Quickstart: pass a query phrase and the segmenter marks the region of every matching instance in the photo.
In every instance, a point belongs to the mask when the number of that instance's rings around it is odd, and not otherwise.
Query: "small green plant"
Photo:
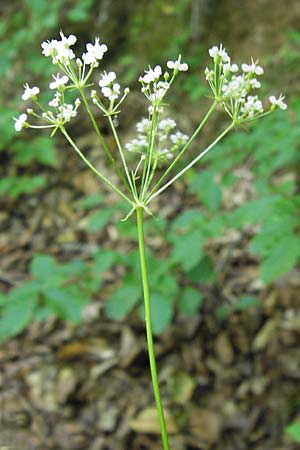
[[[22,98],[26,102],[31,100],[35,109],[29,107],[15,121],[16,132],[24,128],[49,129],[52,137],[59,130],[77,154],[94,173],[130,207],[125,220],[129,220],[135,212],[136,218],[144,307],[143,314],[145,318],[150,367],[164,450],[170,450],[159,388],[154,349],[152,320],[159,304],[161,319],[160,327],[164,327],[172,315],[172,298],[176,288],[170,278],[162,275],[167,267],[159,267],[149,271],[145,247],[144,228],[144,214],[151,215],[151,203],[201,159],[234,128],[270,114],[273,110],[287,108],[282,95],[277,98],[271,95],[269,109],[265,112],[261,99],[251,93],[262,85],[257,78],[263,74],[263,68],[256,62],[239,66],[233,63],[222,45],[212,47],[209,51],[212,61],[212,66],[204,71],[213,95],[212,105],[190,138],[176,129],[176,122],[164,116],[165,99],[178,74],[188,70],[188,65],[182,61],[180,54],[176,61],[168,61],[165,69],[158,65],[153,68],[149,67],[139,79],[142,93],[149,103],[147,116],[137,123],[137,137],[123,147],[116,128],[118,113],[129,92],[128,88],[121,90],[114,71],[102,73],[99,82],[100,90],[93,89],[89,94],[91,100],[106,118],[118,149],[121,165],[116,161],[101,132],[92,111],[87,91],[92,87],[91,78],[108,49],[97,36],[94,43],[86,43],[86,53],[77,58],[72,48],[77,40],[75,35],[66,36],[60,31],[60,39],[42,42],[42,53],[49,58],[60,72],[54,74],[49,87],[55,93],[46,107],[39,102],[40,87],[26,85]],[[171,263],[182,264],[183,270],[190,271],[207,260],[203,247],[203,236],[198,233],[197,226],[205,223],[205,217],[197,218],[194,211],[190,211],[188,217],[183,218],[175,225],[170,240],[172,244]],[[104,151],[119,177],[119,184],[115,184],[109,177],[98,170],[85,156],[67,131],[66,126],[77,113],[82,101]],[[62,304],[75,309],[74,319],[77,318],[78,307],[73,304],[85,302],[85,296],[80,295],[73,284],[67,289],[63,283],[63,271],[58,272],[55,292],[45,280],[43,271],[33,265],[33,274],[40,283],[40,289],[46,301],[57,308],[60,314],[64,314]],[[176,165],[200,132],[218,105],[222,107],[229,117],[229,123],[211,143],[184,167],[176,170]],[[106,306],[107,313],[113,318],[122,305],[123,316],[137,302],[141,290],[134,272],[126,274],[127,280],[123,291],[116,291]],[[178,303],[179,307],[188,314],[198,308],[202,300],[191,287],[185,287]],[[206,195],[212,200],[206,203],[211,214],[220,207],[220,196],[217,187],[211,182]],[[205,188],[209,177],[203,177],[195,183]],[[54,261],[46,257],[46,265],[50,264],[52,271],[56,275]],[[77,91],[79,96],[75,101],[68,99],[70,93]],[[154,283],[153,296],[150,302],[149,281]],[[103,216],[96,219],[96,226],[103,226]],[[36,303],[32,298],[33,304],[26,316],[31,315]],[[189,248],[189,258],[181,260]],[[208,235],[216,232],[207,228]],[[17,296],[16,305],[21,299]],[[107,219],[112,215],[109,211]]]
[[[111,251],[102,250],[95,255],[91,264],[76,260],[66,264],[58,264],[53,257],[46,255],[36,255],[31,262],[30,267],[31,279],[13,290],[7,295],[0,296],[0,309],[1,313],[0,324],[0,341],[7,337],[14,336],[24,329],[32,320],[41,321],[50,316],[55,316],[73,323],[80,323],[82,307],[89,302],[91,297],[101,286],[102,274],[114,264],[117,254]]]
[[[293,441],[294,442],[299,444],[300,442],[300,423],[298,422],[294,422],[290,424],[285,428],[285,431],[288,436],[289,434],[289,436]]]

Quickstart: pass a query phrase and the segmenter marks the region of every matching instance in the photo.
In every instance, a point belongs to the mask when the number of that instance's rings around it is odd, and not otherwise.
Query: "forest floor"
[[[208,244],[219,268],[217,282],[212,284],[206,293],[207,300],[199,315],[188,319],[179,315],[171,326],[156,341],[159,377],[172,450],[298,450],[283,430],[289,421],[296,420],[295,411],[299,410],[300,356],[300,316],[295,313],[300,306],[300,276],[293,271],[266,290],[258,283],[258,261],[247,252],[248,233],[238,232]],[[111,322],[103,315],[103,299],[100,295],[86,310],[81,326],[72,326],[53,319],[43,323],[34,323],[21,335],[3,344],[0,349],[0,449],[30,450],[157,450],[161,445],[149,371],[144,326],[137,312],[120,321]],[[53,171],[48,188],[38,194],[15,201],[8,201],[0,215],[7,228],[1,236],[1,286],[5,291],[23,281],[30,260],[35,253],[48,253],[65,260],[75,257],[85,258],[93,247],[103,243],[113,248],[119,245],[117,233],[113,223],[98,235],[87,235],[84,230],[84,212],[76,207],[79,196],[98,192],[99,186],[91,173],[79,169],[78,160],[67,155],[63,162],[64,171]],[[228,298],[232,292],[246,293],[249,283],[255,283],[262,305],[243,311],[235,311],[221,322],[216,315],[217,306],[224,292]],[[179,185],[166,199],[168,215],[175,214],[186,199],[184,186]],[[116,279],[116,273],[108,273],[106,283]],[[83,135],[82,144],[91,142],[89,135]],[[136,244],[131,237],[126,245],[130,249]],[[115,198],[107,196],[108,203]]]

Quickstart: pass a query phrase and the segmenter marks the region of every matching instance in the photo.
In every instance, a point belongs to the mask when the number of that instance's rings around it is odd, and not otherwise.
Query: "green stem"
[[[124,176],[117,164],[108,147],[101,133],[97,124],[86,97],[83,88],[79,89],[79,90],[87,111],[89,115],[94,128],[97,135],[101,144],[105,151],[109,159],[115,168],[120,178],[126,187],[129,193],[130,189],[125,177]]]
[[[148,350],[152,382],[154,394],[160,426],[162,441],[164,450],[170,450],[163,409],[160,394],[157,372],[155,357],[151,322],[150,299],[146,261],[145,252],[145,247],[143,225],[143,207],[136,207],[137,215],[138,239],[139,246],[142,279],[144,298],[145,312],[146,330]]]
[[[80,150],[67,132],[64,127],[61,126],[60,129],[62,133],[66,138],[68,142],[69,142],[76,152],[89,168],[103,181],[112,189],[124,199],[132,205],[133,205],[133,202],[121,191],[102,174],[96,169],[93,165],[84,155]]]
[[[123,165],[130,189],[131,190],[133,196],[135,194],[135,190],[130,176],[126,161],[120,141],[115,127],[112,119],[110,115],[108,115],[108,119],[114,138],[117,145],[118,149],[122,162]]]

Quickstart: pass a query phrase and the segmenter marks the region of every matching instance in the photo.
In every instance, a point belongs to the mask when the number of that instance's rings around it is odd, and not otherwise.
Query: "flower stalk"
[[[170,450],[163,408],[161,400],[157,371],[154,348],[151,318],[150,294],[148,280],[147,268],[145,252],[145,244],[143,226],[143,214],[144,212],[142,207],[137,207],[136,210],[137,219],[138,239],[140,260],[142,281],[143,289],[145,312],[146,333],[150,368],[152,380],[153,389],[159,421],[163,446],[164,450]]]

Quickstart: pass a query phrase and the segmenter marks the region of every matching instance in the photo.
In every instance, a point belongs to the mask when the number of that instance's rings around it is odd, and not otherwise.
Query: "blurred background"
[[[149,372],[142,309],[134,218],[121,222],[128,211],[79,160],[59,134],[50,140],[47,132],[15,132],[12,120],[25,110],[21,98],[24,82],[41,87],[41,103],[49,101],[48,86],[54,67],[41,53],[40,41],[57,38],[59,31],[77,36],[76,53],[81,54],[96,35],[109,47],[99,70],[116,70],[118,81],[132,90],[120,113],[118,129],[124,143],[134,137],[136,123],[148,110],[137,80],[149,64],[153,65],[176,59],[179,53],[191,69],[180,76],[168,100],[168,113],[186,134],[191,134],[212,102],[204,77],[209,47],[222,43],[237,64],[258,58],[265,71],[262,96],[285,94],[289,110],[279,111],[245,129],[232,132],[211,154],[153,204],[153,217],[146,222],[148,257],[151,275],[153,317],[160,380],[172,450],[297,450],[300,444],[300,274],[299,267],[300,245],[299,143],[300,7],[299,1],[259,0],[154,0],[150,1],[88,0],[2,0],[0,4],[0,125],[1,177],[0,181],[1,255],[0,284],[0,447],[19,449],[92,450],[153,450],[161,447]],[[115,179],[82,107],[67,129],[90,160],[110,177]],[[227,120],[221,111],[215,114],[187,156],[187,161],[216,136]],[[113,153],[118,154],[105,119],[95,110],[97,121]]]

